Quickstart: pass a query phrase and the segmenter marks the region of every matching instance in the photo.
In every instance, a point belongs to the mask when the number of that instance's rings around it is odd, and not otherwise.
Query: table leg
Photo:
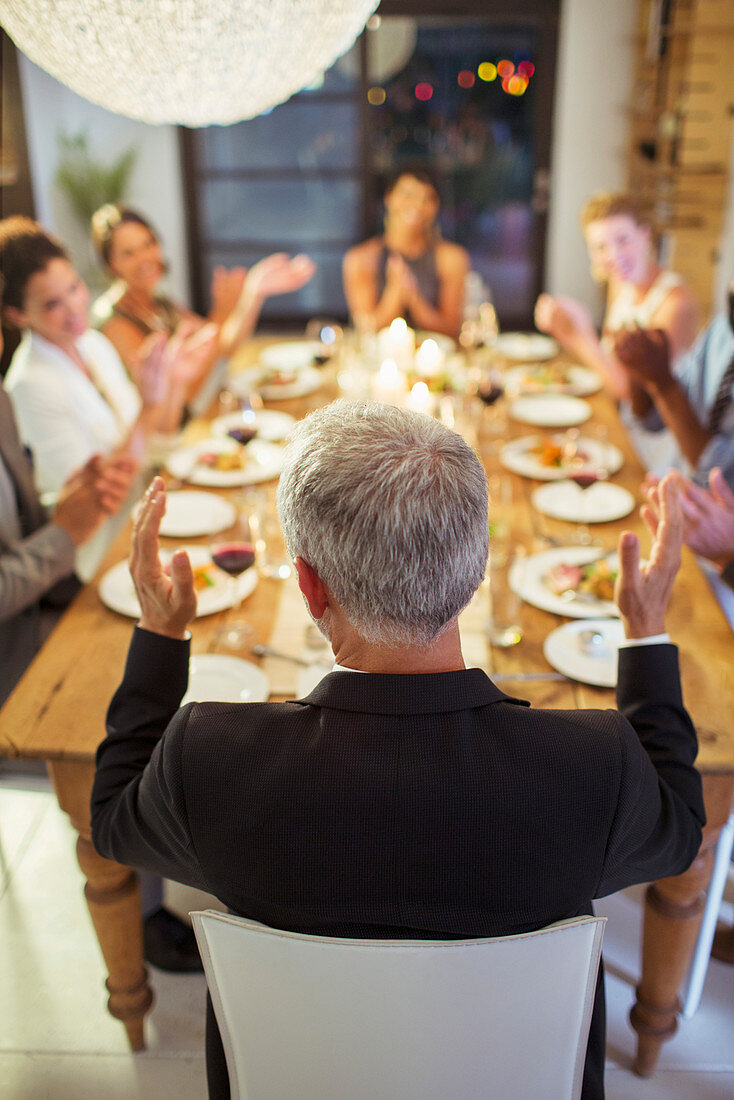
[[[145,1049],[144,1018],[152,1004],[153,995],[143,963],[142,926],[137,875],[131,869],[99,856],[91,843],[90,799],[94,770],[92,763],[55,761],[47,763],[60,807],[68,814],[78,834],[77,859],[86,878],[85,896],[95,930],[108,971],[107,988],[109,992],[108,1007],[110,1014],[124,1023],[131,1049],[135,1051]]]
[[[734,776],[708,776],[703,777],[707,822],[699,855],[685,873],[650,884],[646,894],[642,951],[641,978],[629,1019],[638,1036],[637,1053],[633,1068],[639,1076],[646,1077],[654,1073],[663,1043],[673,1036],[677,1028],[677,1017],[681,1007],[678,995],[694,950],[704,909],[705,895],[713,871],[713,852],[721,829],[728,819],[734,793]]]

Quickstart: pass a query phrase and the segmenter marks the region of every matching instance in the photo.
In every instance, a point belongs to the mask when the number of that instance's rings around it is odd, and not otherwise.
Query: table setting
[[[206,577],[192,639],[192,660],[187,701],[289,699],[305,695],[331,668],[331,652],[309,619],[279,532],[273,501],[281,459],[251,460],[261,446],[280,450],[296,419],[337,396],[391,400],[435,416],[462,433],[484,462],[490,488],[490,520],[495,552],[487,577],[459,619],[465,662],[485,669],[505,691],[539,706],[566,709],[612,706],[621,623],[610,596],[619,532],[626,527],[641,534],[643,553],[649,542],[635,507],[620,519],[600,518],[590,494],[581,521],[573,510],[563,519],[539,510],[535,491],[569,484],[579,494],[566,463],[554,464],[558,446],[577,475],[591,466],[596,475],[586,492],[621,487],[639,504],[643,475],[612,401],[603,393],[523,393],[515,368],[558,362],[560,373],[577,365],[562,355],[544,359],[536,345],[524,361],[489,343],[459,349],[427,334],[406,333],[397,325],[390,348],[398,357],[380,359],[375,334],[342,332],[324,364],[315,367],[301,350],[275,368],[314,372],[319,386],[299,397],[268,396],[265,386],[252,387],[250,370],[261,380],[268,346],[314,342],[255,337],[232,358],[223,394],[214,400],[207,416],[188,425],[168,456],[169,514],[161,541],[166,555],[184,544]],[[95,855],[89,835],[89,800],[95,753],[109,702],[117,685],[137,607],[127,567],[130,539],[129,524],[111,547],[95,582],[84,587],[2,710],[0,751],[47,761],[60,805],[75,824],[89,888],[100,902],[94,910],[101,942],[119,945],[106,955],[111,988],[125,988],[130,974],[142,974],[139,998],[125,1020],[132,1046],[139,1046],[150,999],[135,935],[140,916],[136,891],[118,892],[130,878],[129,871]],[[699,732],[700,758],[713,837],[724,805],[730,806],[734,740],[730,720],[732,696],[722,670],[731,651],[731,631],[692,555],[685,552],[669,615],[671,634],[679,646],[684,696]],[[549,415],[530,425],[508,414],[515,401],[582,402],[584,419],[577,424]],[[255,561],[236,576],[214,564],[212,548],[243,540],[254,547]],[[200,454],[226,455],[241,452],[248,457],[233,470],[220,470],[216,485],[197,481],[212,472]],[[685,964],[687,947],[676,940],[663,961],[646,953],[646,971]],[[675,881],[692,901],[700,895],[700,879],[687,873]],[[241,619],[247,629],[231,646],[226,639]],[[496,582],[506,571],[510,581],[492,590],[492,564]],[[243,539],[235,531],[241,515],[249,527]],[[514,598],[498,606],[497,591]],[[79,722],[79,699],[84,699],[85,721]],[[666,921],[666,933],[675,936],[675,921]],[[258,472],[252,481],[244,472],[251,464]],[[579,524],[589,532],[588,542],[579,538]],[[319,321],[319,335],[331,326]]]

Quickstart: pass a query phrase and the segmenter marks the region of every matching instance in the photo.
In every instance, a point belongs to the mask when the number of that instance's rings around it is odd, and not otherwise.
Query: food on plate
[[[246,461],[243,451],[236,451],[230,452],[202,452],[197,459],[198,464],[220,472],[226,472],[243,469]]]
[[[536,457],[540,465],[551,468],[565,469],[586,462],[589,456],[574,443],[570,443],[561,437],[543,439],[530,448],[528,453]]]
[[[454,377],[449,371],[443,370],[430,374],[422,372],[419,368],[413,367],[407,373],[407,382],[409,390],[417,382],[424,382],[428,388],[429,392],[436,394],[453,392],[456,388]]]
[[[197,593],[202,591],[207,588],[216,586],[216,581],[212,574],[212,563],[205,564],[193,567],[194,589]]]
[[[260,384],[268,386],[286,386],[293,385],[297,380],[297,373],[292,370],[274,368],[270,369],[266,368],[262,373],[260,377]]]
[[[529,392],[544,392],[550,389],[566,388],[572,385],[573,381],[568,367],[562,364],[539,364],[528,367],[523,371],[522,382],[523,388]]]
[[[560,563],[546,574],[545,581],[552,592],[558,596],[568,591],[591,596],[599,600],[612,601],[614,596],[614,587],[618,572],[617,568],[612,567],[606,558],[584,564]]]

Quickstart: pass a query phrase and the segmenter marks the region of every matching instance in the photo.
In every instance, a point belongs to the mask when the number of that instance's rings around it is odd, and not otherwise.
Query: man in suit
[[[591,900],[629,884],[683,872],[698,851],[704,815],[700,779],[694,767],[696,735],[681,700],[676,651],[664,633],[664,615],[679,560],[682,523],[677,492],[668,481],[661,488],[662,516],[650,561],[641,567],[637,538],[623,534],[618,599],[630,647],[620,651],[619,711],[538,711],[500,691],[480,669],[465,669],[456,619],[484,576],[488,545],[486,478],[477,457],[464,441],[431,418],[387,406],[337,403],[300,422],[289,446],[277,496],[281,521],[308,609],[331,642],[337,664],[305,699],[287,703],[178,705],[187,687],[187,628],[195,612],[192,571],[185,552],[174,555],[169,576],[159,564],[156,533],[166,504],[163,482],[153,481],[135,528],[131,566],[142,607],[122,681],[108,712],[108,738],[100,745],[92,802],[93,841],[102,854],[208,890],[234,911],[267,924],[301,932],[360,937],[459,938],[519,933],[591,910]],[[604,1005],[600,979],[586,1062],[584,1098],[603,1097]],[[226,1070],[214,1027],[208,1026],[207,1059],[211,1097],[228,1097]]]

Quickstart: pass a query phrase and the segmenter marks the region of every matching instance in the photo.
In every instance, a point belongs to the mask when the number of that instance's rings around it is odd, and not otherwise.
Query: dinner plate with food
[[[583,468],[603,467],[610,474],[616,473],[623,464],[623,454],[616,446],[583,435],[570,439],[562,433],[551,436],[527,436],[508,442],[500,451],[500,460],[507,469],[526,477],[546,481],[554,481],[568,478],[571,472]]]
[[[537,554],[515,564],[510,573],[510,587],[525,601],[544,610],[571,618],[618,617],[619,613],[613,599],[614,585],[618,570],[618,560],[616,551],[601,555],[597,548],[585,546],[557,547]]]
[[[172,452],[166,459],[167,468],[173,476],[200,486],[223,488],[254,484],[277,477],[282,470],[284,450],[275,444],[256,439],[244,446],[227,436],[206,439]]]
[[[234,605],[251,594],[259,581],[256,569],[248,569],[238,577],[234,584],[232,577],[214,565],[208,547],[196,545],[181,547],[188,552],[194,573],[194,584],[197,597],[197,618],[221,611]],[[132,618],[139,618],[141,610],[129,571],[128,560],[118,563],[105,573],[99,582],[98,593],[103,603],[113,611]],[[161,551],[161,559],[165,564],[170,560],[171,554]]]
[[[513,419],[539,427],[571,427],[582,423],[589,419],[592,413],[591,406],[585,401],[577,397],[563,394],[538,394],[516,398],[510,405],[509,412]]]
[[[213,435],[232,438],[237,442],[245,444],[255,438],[268,442],[280,442],[289,436],[295,424],[295,418],[288,414],[275,410],[257,409],[259,410],[247,410],[246,414],[235,412],[217,418],[210,424]]]
[[[229,382],[229,389],[238,396],[247,397],[255,390],[265,401],[273,401],[291,399],[307,395],[319,389],[324,383],[324,376],[314,367],[296,368],[273,368],[262,365],[256,368],[233,375]]]
[[[555,340],[548,336],[536,333],[508,332],[499,335],[494,346],[497,353],[509,359],[521,362],[531,362],[545,360],[552,358],[559,352],[559,346]]]
[[[582,468],[578,473],[579,480],[584,479],[585,485],[578,484],[572,480],[556,481],[538,488],[531,495],[532,505],[540,512],[552,518],[580,524],[610,522],[628,515],[635,508],[635,498],[627,489],[603,480],[595,480],[596,476],[591,469],[587,472]],[[572,477],[574,473],[567,471],[566,477]]]
[[[624,627],[619,619],[577,620],[562,625],[548,635],[543,644],[543,651],[547,661],[557,671],[575,680],[598,687],[613,688],[617,682],[618,654],[620,642],[624,639]]]
[[[504,372],[505,385],[506,391],[521,394],[534,394],[543,393],[566,394],[582,397],[596,393],[601,389],[602,381],[594,371],[584,367],[560,362],[541,362],[510,368]]]

